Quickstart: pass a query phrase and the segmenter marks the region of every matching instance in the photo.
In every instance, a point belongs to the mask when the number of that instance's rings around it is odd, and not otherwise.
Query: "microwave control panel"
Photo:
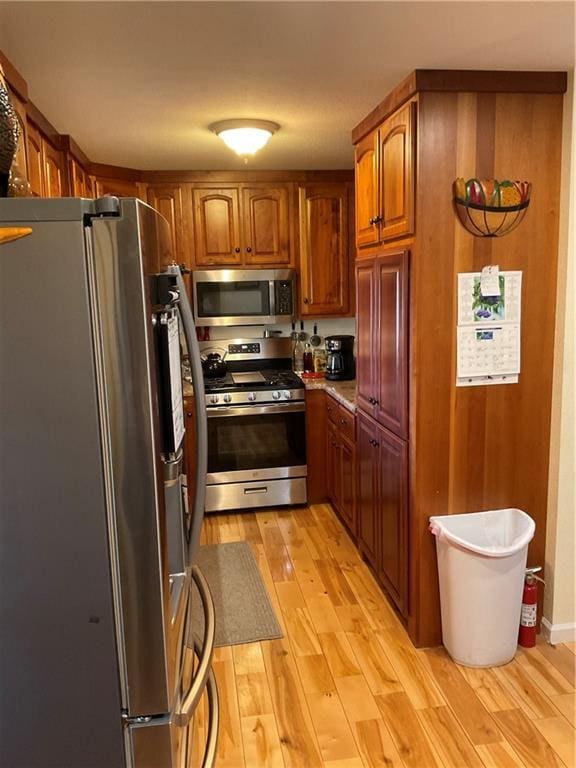
[[[276,315],[293,315],[293,302],[292,281],[288,280],[280,280],[276,282]]]

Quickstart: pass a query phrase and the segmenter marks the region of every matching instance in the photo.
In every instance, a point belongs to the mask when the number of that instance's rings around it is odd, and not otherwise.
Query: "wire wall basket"
[[[519,225],[524,217],[530,202],[531,186],[530,182],[470,179],[466,181],[462,178],[457,178],[453,185],[455,209],[461,223],[471,234],[480,237],[500,237],[509,233]]]

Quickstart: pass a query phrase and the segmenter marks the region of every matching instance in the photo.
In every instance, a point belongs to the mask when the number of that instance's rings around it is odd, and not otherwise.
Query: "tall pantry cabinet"
[[[366,560],[407,625],[412,641],[420,647],[441,642],[439,594],[434,537],[428,531],[429,516],[511,507],[521,508],[534,518],[537,532],[528,552],[531,566],[544,563],[556,283],[563,94],[566,89],[566,73],[415,70],[352,131],[356,152],[356,259],[358,430],[357,444],[358,542]],[[523,279],[520,374],[518,383],[456,388],[457,274],[478,271],[491,263],[503,270],[522,270]],[[502,238],[475,237],[462,227],[453,209],[452,184],[456,177],[532,181],[532,200],[525,218],[517,229]]]

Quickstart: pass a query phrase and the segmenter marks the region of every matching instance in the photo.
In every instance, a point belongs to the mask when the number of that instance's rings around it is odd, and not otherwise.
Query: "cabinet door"
[[[326,441],[327,483],[327,494],[329,499],[338,511],[340,508],[340,451],[339,438],[337,429],[333,423],[329,421],[327,422]]]
[[[357,426],[357,438],[356,449],[357,453],[358,491],[356,508],[357,512],[357,529],[358,541],[361,550],[369,562],[376,568],[379,550],[378,541],[379,526],[378,517],[380,513],[378,501],[378,465],[379,453],[377,435],[377,425],[359,412]]]
[[[310,185],[300,188],[299,196],[301,289],[301,314],[305,316],[344,315],[350,311],[350,276],[348,220],[348,188],[346,184],[331,184],[329,185]]]
[[[243,186],[242,191],[243,258],[246,265],[271,265],[286,266],[291,263],[289,214],[289,196],[288,187]]]
[[[62,161],[62,153],[54,147],[42,137],[43,182],[44,197],[61,197],[63,194]]]
[[[407,614],[408,580],[408,516],[407,499],[408,477],[408,460],[407,443],[384,429],[378,427],[379,473],[379,502],[380,517],[378,573],[400,611]]]
[[[379,200],[378,185],[378,131],[374,131],[359,142],[355,151],[356,242],[358,247],[374,244],[379,242],[379,230],[377,221]]]
[[[27,129],[27,156],[28,178],[33,196],[43,197],[43,171],[42,148],[42,140],[41,135],[34,125],[28,122]]]
[[[120,197],[140,197],[141,189],[138,182],[124,179],[114,179],[101,177],[95,179],[95,195],[98,197],[109,195]]]
[[[307,495],[309,504],[324,502],[327,497],[327,444],[326,421],[326,403],[327,397],[325,392],[321,390],[306,390],[305,394],[306,400],[306,440],[307,462]]]
[[[69,192],[71,196],[88,198],[92,197],[92,193],[90,177],[74,157],[68,155],[68,164],[70,188]]]
[[[356,536],[356,490],[355,449],[354,444],[346,440],[341,438],[340,443],[340,469],[341,475],[340,498],[340,507],[339,509],[341,516],[352,533]]]
[[[356,270],[357,339],[357,368],[356,373],[358,406],[365,412],[373,415],[377,389],[378,361],[375,355],[375,336],[377,328],[376,317],[377,306],[376,297],[377,288],[375,262],[371,260],[364,262],[358,262]]]
[[[168,222],[170,227],[172,246],[172,251],[177,262],[191,269],[190,258],[190,249],[187,245],[187,230],[183,215],[183,202],[182,189],[180,185],[163,185],[148,186],[147,195],[148,203],[160,213]]]
[[[380,216],[380,239],[384,240],[414,233],[414,157],[413,142],[416,104],[411,102],[387,119],[379,128],[380,196],[379,212]]]
[[[195,250],[194,259],[196,266],[240,266],[242,262],[239,219],[239,192],[237,187],[227,188],[193,188],[192,193]]]
[[[378,257],[376,264],[377,286],[378,299],[376,313],[378,327],[376,331],[376,364],[378,368],[378,385],[376,397],[376,417],[379,422],[396,434],[406,438],[408,430],[408,402],[407,379],[408,355],[408,291],[409,251],[401,251]]]

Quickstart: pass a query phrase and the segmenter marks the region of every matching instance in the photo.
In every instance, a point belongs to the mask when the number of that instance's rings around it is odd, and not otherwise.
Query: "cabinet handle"
[[[369,219],[369,223],[370,225],[374,225],[376,222],[375,217],[370,217]]]
[[[374,447],[378,447],[379,445],[378,441],[374,440],[375,439],[370,439],[370,444]]]
[[[374,219],[373,223],[376,224],[381,223],[383,219],[382,215],[378,214],[378,215],[374,217]]]
[[[187,412],[186,414],[187,418],[191,418],[193,415],[193,413],[191,412]]]
[[[303,298],[303,304],[307,304],[309,303],[309,299],[307,297]]]
[[[369,397],[368,400],[370,404],[374,405],[375,403],[375,399],[373,397]]]
[[[345,419],[341,419],[340,422],[343,425],[347,424],[346,423]]]
[[[236,252],[234,253],[240,253],[241,250],[240,247],[235,247],[234,251]]]
[[[191,272],[191,270],[183,263],[182,262],[179,266],[180,270],[182,274],[190,274]]]
[[[249,245],[246,249],[246,250],[249,254],[252,250],[252,249]]]

